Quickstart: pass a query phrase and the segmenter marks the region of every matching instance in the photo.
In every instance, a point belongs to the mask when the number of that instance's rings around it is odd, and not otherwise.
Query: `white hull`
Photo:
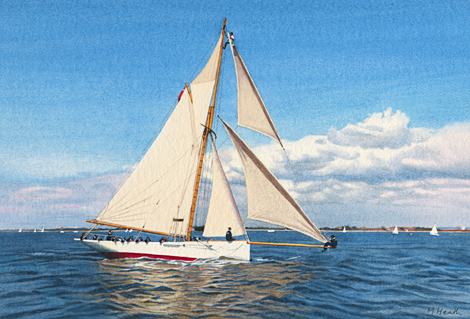
[[[193,261],[197,259],[211,259],[223,257],[233,259],[250,261],[250,244],[245,241],[202,241],[180,242],[164,242],[166,243],[152,242],[148,243],[142,242],[127,242],[121,243],[121,242],[89,240],[74,239],[89,247],[94,249],[109,259],[124,258],[154,258],[168,260]]]

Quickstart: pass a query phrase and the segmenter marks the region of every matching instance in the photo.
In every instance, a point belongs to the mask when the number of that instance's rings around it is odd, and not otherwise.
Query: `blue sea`
[[[0,238],[2,243],[0,267],[0,318],[7,318],[343,318],[470,318],[470,233],[442,233],[438,238],[425,233],[401,234],[355,232],[335,233],[339,244],[337,249],[324,252],[317,248],[251,246],[252,262],[239,262],[228,260],[218,260],[187,262],[169,262],[153,260],[108,260],[72,239],[80,234],[73,233],[14,233],[2,232]],[[271,233],[264,231],[248,231],[251,241],[299,242],[307,239],[294,232],[278,231]]]

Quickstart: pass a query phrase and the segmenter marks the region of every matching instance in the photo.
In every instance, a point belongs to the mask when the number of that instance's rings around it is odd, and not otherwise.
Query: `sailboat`
[[[261,97],[236,47],[228,35],[224,19],[222,31],[216,45],[207,63],[193,81],[185,86],[173,111],[155,140],[134,170],[106,206],[94,220],[86,220],[96,225],[103,225],[161,235],[170,237],[166,242],[118,242],[86,239],[93,228],[85,235],[85,239],[75,239],[99,252],[108,258],[156,258],[170,260],[192,261],[197,259],[225,257],[240,260],[250,260],[250,245],[268,245],[324,247],[318,244],[268,243],[250,241],[216,149],[215,134],[212,130],[225,35],[228,39],[235,65],[238,93],[238,125],[271,137],[283,148],[282,143]],[[305,234],[322,243],[327,241],[322,233],[312,222],[294,199],[233,129],[221,119],[223,126],[227,132],[243,164],[246,185],[248,218],[282,226]],[[208,145],[212,145],[212,184],[202,237],[194,239],[193,234],[196,210],[206,202],[199,191]],[[232,232],[233,240],[223,239],[228,229]]]
[[[42,232],[44,232],[44,226],[41,231]]]
[[[430,230],[430,235],[439,236],[439,234],[436,227],[436,224],[434,224],[434,225],[431,231]]]
[[[18,232],[22,232],[22,228],[20,228]]]
[[[33,232],[36,233],[37,232],[36,227]]]
[[[342,232],[344,233],[348,232],[346,230],[346,226],[345,228],[344,226]]]
[[[393,229],[392,234],[398,235],[399,233],[397,226],[395,226],[394,231]]]

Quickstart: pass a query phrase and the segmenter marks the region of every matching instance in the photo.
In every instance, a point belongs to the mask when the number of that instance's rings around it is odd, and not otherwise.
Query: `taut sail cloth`
[[[217,237],[224,236],[228,228],[231,227],[232,236],[246,235],[246,231],[244,225],[227,179],[221,163],[213,140],[212,139],[213,159],[213,173],[211,198],[208,211],[203,236],[208,237]]]
[[[241,159],[244,168],[247,192],[248,218],[262,221],[286,227],[297,231],[307,235],[323,243],[327,241],[316,226],[310,220],[295,200],[290,195],[274,176],[264,165],[249,148],[245,143],[235,132],[232,128],[222,121]]]
[[[238,125],[248,128],[268,136],[282,144],[275,127],[254,82],[251,77],[236,47],[231,45],[236,70],[238,93]]]
[[[171,233],[179,235],[187,235],[190,214],[198,162],[204,128],[201,124],[205,124],[216,78],[218,58],[223,37],[221,36],[215,49],[206,65],[201,72],[191,84],[192,103],[187,88],[156,139],[136,168],[112,199],[107,206],[97,217],[96,221],[124,227],[134,228],[161,233]]]

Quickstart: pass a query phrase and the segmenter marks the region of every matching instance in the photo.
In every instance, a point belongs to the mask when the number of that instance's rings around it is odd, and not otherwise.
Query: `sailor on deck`
[[[327,248],[336,248],[337,246],[337,241],[334,234],[333,236],[332,234],[331,238],[332,239],[327,242],[327,244],[326,242],[322,251],[323,252],[327,250]],[[330,239],[328,236],[327,238]]]
[[[226,240],[228,241],[232,241],[233,239],[231,231],[231,227],[229,227],[227,232],[226,233]]]

